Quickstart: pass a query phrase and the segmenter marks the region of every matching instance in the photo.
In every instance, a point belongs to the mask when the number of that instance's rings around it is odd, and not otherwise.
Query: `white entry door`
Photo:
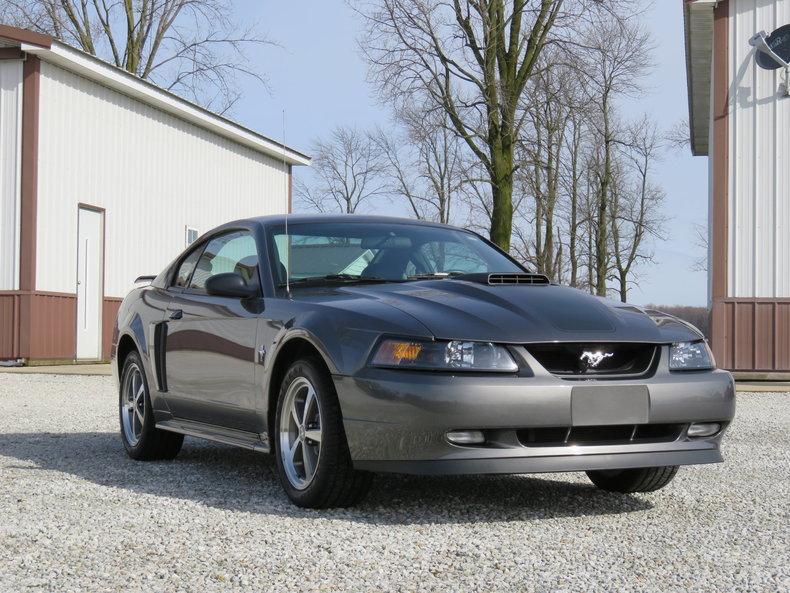
[[[77,319],[77,359],[101,359],[101,314],[103,295],[103,214],[97,211],[80,207],[78,211]]]

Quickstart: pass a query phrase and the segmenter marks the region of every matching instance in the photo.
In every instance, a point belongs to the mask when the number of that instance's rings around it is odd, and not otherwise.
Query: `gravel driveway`
[[[176,462],[140,463],[126,458],[118,436],[114,391],[110,377],[0,375],[0,591],[351,591],[678,591],[790,591],[790,394],[744,394],[739,396],[737,420],[725,441],[726,464],[682,469],[668,489],[648,495],[614,495],[595,490],[582,474],[551,474],[538,477],[430,478],[379,476],[367,501],[358,508],[339,511],[304,511],[291,506],[278,485],[271,457],[188,438]]]

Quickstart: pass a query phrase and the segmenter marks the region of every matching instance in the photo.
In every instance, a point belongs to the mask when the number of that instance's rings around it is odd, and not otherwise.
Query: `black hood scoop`
[[[492,286],[503,285],[546,285],[550,284],[550,280],[545,275],[530,273],[472,273],[453,276],[453,279],[479,283]]]

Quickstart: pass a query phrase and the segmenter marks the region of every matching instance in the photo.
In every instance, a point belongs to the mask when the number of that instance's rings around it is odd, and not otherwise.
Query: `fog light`
[[[447,440],[454,444],[462,445],[479,444],[486,442],[483,432],[479,430],[466,430],[464,431],[452,431],[447,433],[446,436]]]
[[[694,423],[689,426],[687,433],[689,437],[706,437],[714,435],[720,430],[721,426],[719,423]]]

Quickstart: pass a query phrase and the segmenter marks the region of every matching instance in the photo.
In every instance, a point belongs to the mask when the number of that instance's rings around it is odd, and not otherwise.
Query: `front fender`
[[[303,340],[307,342],[318,351],[331,374],[339,374],[340,370],[335,358],[338,354],[333,355],[332,351],[326,343],[314,333],[308,329],[300,327],[298,328],[284,329],[282,337],[279,337],[270,356],[270,360],[274,363],[282,351],[287,348],[289,344],[296,340]]]

